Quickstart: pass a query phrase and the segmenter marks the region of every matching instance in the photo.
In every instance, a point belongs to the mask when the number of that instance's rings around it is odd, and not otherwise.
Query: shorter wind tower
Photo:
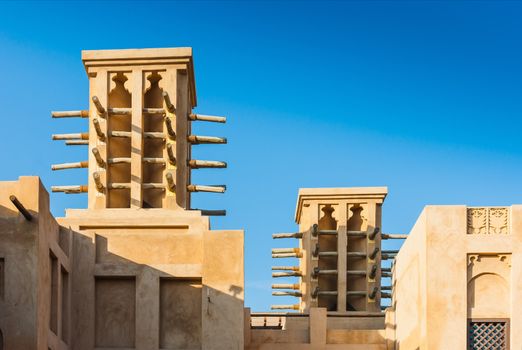
[[[273,278],[298,277],[298,283],[272,285],[274,296],[293,296],[299,299],[299,303],[288,305],[274,305],[272,309],[289,309],[307,313],[311,307],[323,307],[328,311],[342,314],[355,311],[374,312],[381,312],[381,299],[390,297],[389,293],[382,290],[390,290],[391,286],[381,287],[381,277],[391,277],[390,268],[381,268],[381,260],[393,259],[397,251],[381,251],[381,239],[398,238],[393,235],[381,235],[381,206],[387,194],[387,187],[370,187],[368,188],[320,188],[300,189],[296,209],[295,219],[299,227],[299,233],[281,233],[272,235],[274,239],[290,238],[299,239],[299,246],[295,248],[276,248],[272,250],[272,258],[298,258],[298,266],[274,266]]]

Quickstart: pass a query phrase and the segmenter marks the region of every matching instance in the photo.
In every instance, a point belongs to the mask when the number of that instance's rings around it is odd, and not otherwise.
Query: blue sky
[[[50,110],[82,109],[87,107],[88,83],[80,58],[81,49],[137,48],[191,46],[194,50],[198,104],[196,112],[228,116],[227,125],[196,125],[196,133],[228,136],[228,146],[197,146],[193,158],[227,160],[228,170],[194,170],[194,183],[227,183],[228,191],[225,195],[195,194],[194,207],[227,208],[227,218],[212,218],[213,228],[245,228],[246,305],[257,311],[267,310],[270,304],[294,302],[270,296],[271,270],[270,248],[291,243],[271,241],[271,233],[296,230],[293,215],[298,187],[389,186],[389,195],[382,210],[384,232],[407,233],[426,204],[508,205],[522,202],[522,98],[522,1],[402,1],[242,2],[238,1],[150,2],[90,2],[0,2],[0,158],[2,162],[0,180],[13,180],[22,175],[40,175],[45,185],[86,183],[85,169],[51,173],[49,164],[87,159],[86,150],[50,141],[51,133],[86,131],[86,121],[51,120]],[[65,208],[85,208],[85,196],[50,195],[55,216],[62,216]]]

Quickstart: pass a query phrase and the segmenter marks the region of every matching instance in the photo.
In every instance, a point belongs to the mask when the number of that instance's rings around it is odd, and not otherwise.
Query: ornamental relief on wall
[[[478,207],[474,208],[467,208],[467,234],[509,234],[509,220],[510,212],[508,207]]]

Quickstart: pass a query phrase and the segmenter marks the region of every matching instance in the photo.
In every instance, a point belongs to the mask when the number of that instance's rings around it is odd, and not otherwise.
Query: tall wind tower
[[[89,131],[84,133],[52,135],[54,140],[65,140],[66,144],[88,147],[88,161],[53,165],[53,169],[87,168],[88,180],[84,185],[53,186],[53,192],[88,193],[88,208],[67,210],[65,217],[57,219],[62,229],[72,233],[72,260],[70,271],[72,279],[63,278],[57,273],[54,299],[57,305],[67,305],[56,310],[62,321],[70,315],[70,338],[74,349],[103,349],[122,348],[146,350],[169,349],[243,349],[243,231],[211,231],[208,215],[226,215],[224,210],[210,211],[192,210],[190,196],[192,192],[225,192],[225,185],[200,185],[191,183],[191,170],[199,168],[226,168],[226,162],[191,159],[191,147],[200,144],[225,144],[227,140],[221,137],[194,135],[190,129],[193,122],[224,123],[226,118],[196,114],[191,111],[196,105],[196,92],[191,48],[82,51],[82,58],[89,80],[89,110],[52,112],[54,118],[78,117],[88,119]],[[60,271],[60,253],[52,253],[49,259],[54,271]]]
[[[66,140],[66,145],[86,145],[89,149],[89,161],[54,165],[53,170],[88,167],[88,184],[77,186],[54,186],[52,191],[71,193],[88,192],[88,209],[114,208],[160,208],[180,210],[190,210],[190,192],[225,192],[225,186],[203,186],[191,184],[191,170],[197,168],[225,168],[227,163],[219,161],[205,161],[191,159],[191,146],[199,144],[226,144],[227,138],[191,135],[191,124],[195,121],[225,123],[226,118],[195,114],[191,111],[196,105],[196,92],[191,48],[174,48],[170,49],[83,51],[82,57],[90,84],[90,110],[59,112],[52,112],[55,118],[74,117],[89,118],[89,132],[53,135],[53,140]]]

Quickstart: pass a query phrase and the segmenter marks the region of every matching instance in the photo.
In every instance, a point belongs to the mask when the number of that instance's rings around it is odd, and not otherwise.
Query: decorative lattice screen
[[[470,320],[468,330],[468,350],[509,350],[509,322],[506,320]]]

